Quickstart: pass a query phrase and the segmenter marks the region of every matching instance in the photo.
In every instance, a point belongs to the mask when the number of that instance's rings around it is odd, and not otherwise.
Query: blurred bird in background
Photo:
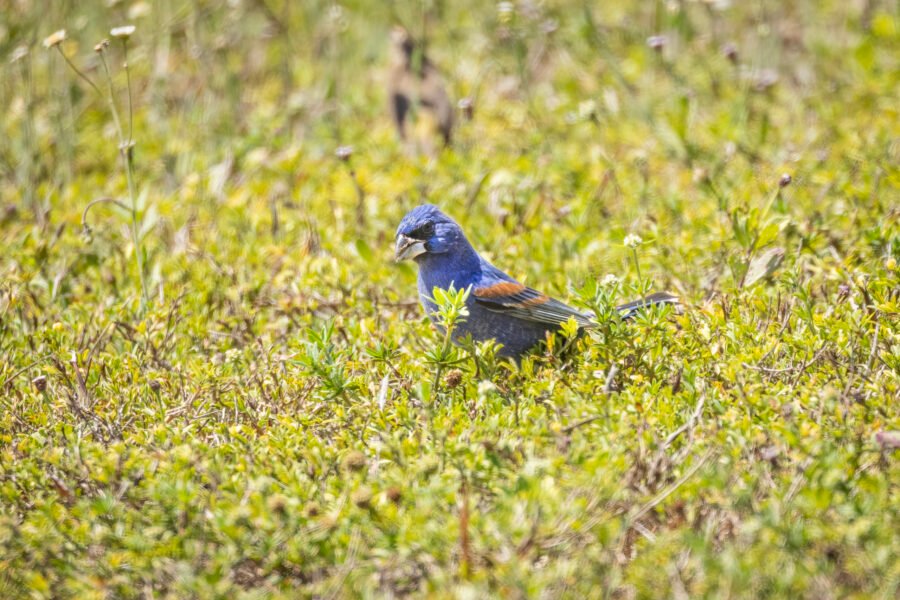
[[[448,289],[452,285],[457,289],[473,288],[467,300],[468,317],[458,325],[454,335],[459,340],[469,335],[477,342],[493,339],[502,344],[498,355],[517,358],[544,340],[548,332],[558,331],[562,323],[573,317],[581,329],[596,326],[592,315],[580,311],[520,283],[482,258],[469,242],[458,224],[433,205],[426,204],[414,208],[401,221],[396,234],[396,260],[412,259],[418,264],[418,288],[421,304],[434,322],[438,308],[431,299],[434,288]],[[644,307],[660,304],[678,304],[677,296],[662,292],[617,307],[623,319],[631,318]]]
[[[454,122],[454,109],[438,70],[425,54],[423,45],[414,41],[406,29],[397,25],[390,33],[390,62],[388,78],[388,95],[391,114],[401,140],[410,143],[410,123],[415,131],[412,141],[417,148],[433,155],[435,148],[431,139],[439,134],[445,147],[450,144]]]

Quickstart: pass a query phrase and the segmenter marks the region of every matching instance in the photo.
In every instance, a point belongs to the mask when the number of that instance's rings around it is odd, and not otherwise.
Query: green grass
[[[891,437],[900,427],[900,113],[900,17],[897,2],[698,3],[516,3],[510,12],[483,2],[363,3],[155,2],[19,3],[0,14],[2,137],[0,154],[0,594],[5,598],[460,596],[653,598],[896,598],[900,584],[900,468]],[[490,346],[449,351],[417,307],[414,265],[392,263],[393,233],[404,212],[426,200],[458,218],[476,247],[514,277],[603,316],[647,287],[681,294],[684,312],[653,311],[627,325],[612,320],[575,343],[562,338],[518,366],[493,360]],[[455,97],[474,98],[474,120],[461,120],[453,147],[432,158],[406,154],[390,126],[383,83],[389,27],[399,20],[419,35],[427,22],[430,53]],[[131,136],[123,45],[117,39],[106,49],[122,131],[117,134],[94,44],[126,22],[137,26],[127,45],[133,117],[134,190],[130,192],[119,144]],[[58,49],[100,87],[98,95],[63,61]],[[69,39],[47,50],[40,41],[64,27]],[[635,254],[622,243],[628,233],[643,239]],[[340,145],[354,146],[348,164],[334,156]],[[651,35],[666,36],[661,53],[647,46]]]

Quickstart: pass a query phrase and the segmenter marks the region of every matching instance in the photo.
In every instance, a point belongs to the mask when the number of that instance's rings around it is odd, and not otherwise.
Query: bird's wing
[[[473,295],[475,302],[489,310],[529,321],[558,325],[573,316],[581,326],[588,326],[591,322],[589,316],[561,302],[511,279],[500,272],[496,272],[504,278],[492,277],[473,289]]]

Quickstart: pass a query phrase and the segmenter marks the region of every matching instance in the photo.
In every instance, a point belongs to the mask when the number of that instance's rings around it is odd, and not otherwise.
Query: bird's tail
[[[671,304],[676,305],[680,303],[678,297],[667,292],[658,292],[649,295],[641,299],[618,306],[617,309],[620,312],[623,319],[629,319],[635,316],[645,307],[662,304]]]

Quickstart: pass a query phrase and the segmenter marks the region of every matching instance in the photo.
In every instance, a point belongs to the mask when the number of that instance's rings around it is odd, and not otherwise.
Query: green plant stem
[[[436,435],[433,424],[433,415],[436,396],[440,385],[440,379],[443,369],[443,363],[438,363],[435,368],[435,371],[431,394],[432,397],[430,415],[429,415],[431,424],[432,438]],[[447,323],[442,349],[441,358],[443,361],[450,349],[452,330],[454,323]]]
[[[29,56],[22,58],[22,75],[25,92],[24,96],[25,102],[25,117],[22,121],[22,128],[25,150],[22,163],[23,183],[23,191],[26,203],[32,211],[36,222],[43,228],[44,222],[44,212],[39,205],[35,192],[36,181],[34,175],[35,170],[34,164],[37,153],[35,146],[34,105],[34,98],[33,75]]]
[[[81,222],[83,228],[88,227],[87,220],[88,214],[92,207],[101,203],[111,203],[127,211],[131,209],[114,198],[104,197],[92,201],[86,206],[82,213]]]
[[[127,38],[122,38],[124,62],[123,65],[126,75],[126,81],[128,93],[129,126],[128,139],[129,146],[133,140],[133,104],[130,80],[130,73],[127,50]]]
[[[57,45],[56,47],[59,53],[72,70],[82,79],[89,84],[94,91],[99,95],[102,96],[102,93],[98,87],[90,78],[77,68],[77,67],[65,54],[62,50],[61,46]]]
[[[136,264],[141,288],[141,310],[145,308],[149,299],[144,275],[143,254],[143,248],[139,237],[137,199],[134,181],[133,144],[130,138],[126,141],[115,101],[115,96],[112,79],[105,55],[102,51],[100,54],[108,85],[108,100],[119,139],[119,151],[124,160],[129,196],[131,204],[131,229],[134,247]],[[129,99],[129,110],[131,114],[131,101],[130,78],[128,91]]]
[[[637,253],[636,248],[632,248],[632,253],[634,261],[638,279],[639,293],[642,298],[645,292],[644,289],[643,281],[641,272]]]
[[[108,91],[108,95],[107,100],[110,107],[117,133],[120,145],[120,149],[125,140],[117,108],[115,102],[115,96],[111,74],[105,56],[105,52],[100,52],[101,61],[103,65],[107,81]]]

